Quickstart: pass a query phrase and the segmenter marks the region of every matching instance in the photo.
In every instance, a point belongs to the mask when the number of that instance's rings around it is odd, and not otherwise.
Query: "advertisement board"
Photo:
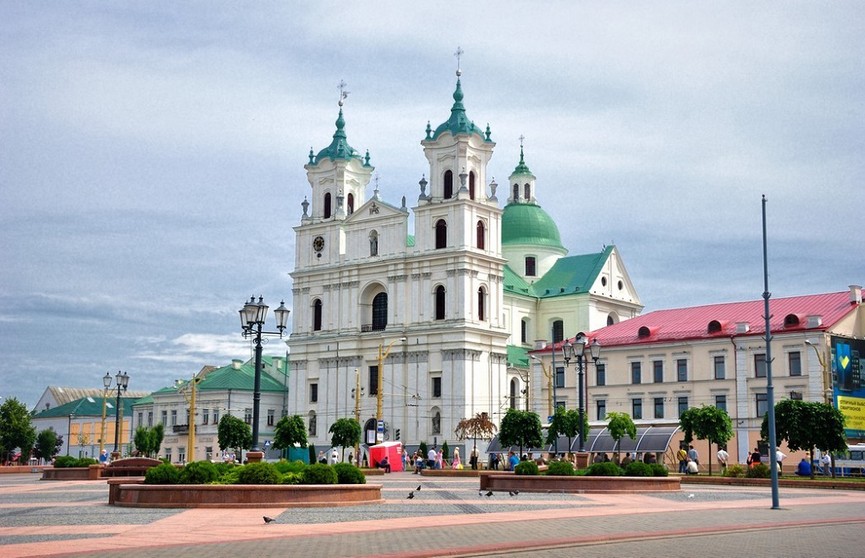
[[[865,341],[861,340],[837,337],[832,337],[831,344],[831,365],[834,402],[845,418],[845,432],[848,438],[865,438],[865,388],[862,381],[862,364],[861,357],[865,352]]]

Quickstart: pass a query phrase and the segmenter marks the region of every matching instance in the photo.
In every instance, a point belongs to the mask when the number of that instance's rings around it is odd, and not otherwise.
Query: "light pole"
[[[115,416],[115,435],[114,448],[112,454],[112,460],[119,457],[119,450],[121,426],[121,417],[120,413],[121,407],[121,394],[126,392],[129,384],[129,375],[119,370],[115,376],[116,399]],[[105,377],[102,378],[106,393],[111,389],[112,381],[109,373],[106,373]]]
[[[264,456],[259,447],[259,421],[261,366],[263,336],[277,336],[281,338],[285,329],[290,311],[286,309],[282,300],[280,307],[274,311],[277,323],[278,332],[269,332],[263,331],[263,327],[269,307],[263,303],[263,297],[259,296],[257,303],[253,295],[239,312],[242,326],[242,333],[244,338],[251,337],[255,346],[255,359],[253,405],[252,446],[251,450],[247,454],[249,462],[260,460]],[[250,452],[257,452],[254,457]]]
[[[579,452],[584,454],[585,448],[585,437],[586,439],[585,424],[584,391],[584,372],[583,363],[585,356],[585,351],[587,343],[587,339],[584,333],[580,332],[575,337],[573,345],[569,340],[563,346],[563,354],[566,366],[572,359],[576,358],[578,373],[578,388],[579,392],[578,396],[579,420]],[[595,338],[590,345],[590,349],[592,360],[596,363],[599,358],[601,345]]]
[[[530,355],[531,358],[539,363],[543,374],[547,381],[548,409],[548,413],[551,417],[554,411],[553,398],[553,380],[552,375],[546,368],[542,359],[535,355]]]
[[[363,394],[363,390],[361,387],[360,380],[359,369],[355,368],[355,379],[356,387],[352,389],[352,396],[355,401],[355,419],[358,425],[360,425],[360,398]],[[358,464],[361,462],[359,454],[359,443],[356,443],[354,449],[354,456]]]
[[[379,343],[378,352],[377,389],[376,428],[376,442],[379,443],[383,441],[384,437],[383,412],[383,365],[393,346],[397,341],[404,342],[408,340],[405,336],[391,341],[385,349],[382,342]]]
[[[107,398],[111,387],[112,381],[110,374],[108,372],[103,378],[103,383],[104,387],[103,396],[101,422],[99,455],[101,456],[105,446],[106,426],[107,404]]]

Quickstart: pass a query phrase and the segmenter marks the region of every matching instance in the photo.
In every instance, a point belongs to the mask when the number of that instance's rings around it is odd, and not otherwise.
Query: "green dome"
[[[563,248],[558,227],[551,217],[538,205],[524,203],[511,203],[504,208],[502,218],[502,245],[517,244],[529,244],[559,248]]]

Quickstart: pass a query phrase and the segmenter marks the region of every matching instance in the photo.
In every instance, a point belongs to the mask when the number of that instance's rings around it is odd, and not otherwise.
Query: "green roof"
[[[252,391],[254,387],[254,362],[249,361],[236,368],[233,364],[217,368],[207,373],[198,385],[198,391],[219,390],[243,390]],[[270,375],[268,368],[272,368],[272,361],[270,356],[262,356],[263,362],[260,387],[262,392],[281,392],[285,390],[281,377],[279,380]]]
[[[517,166],[513,172],[511,176],[521,175],[522,176],[534,176],[529,169],[524,160],[524,156],[523,147],[521,144],[520,151],[520,160]]]
[[[529,364],[528,350],[522,347],[511,345],[507,345],[507,365],[527,368]]]
[[[40,419],[58,417],[81,416],[94,416],[101,417],[104,398],[106,405],[106,412],[107,416],[114,416],[115,412],[116,396],[107,398],[99,397],[84,397],[40,412],[33,416],[34,419]],[[132,406],[140,399],[136,397],[121,397],[121,403],[124,415],[129,416],[132,411]]]
[[[524,244],[540,246],[545,246],[563,249],[559,231],[555,222],[539,205],[532,203],[510,203],[504,208],[502,216],[502,246]]]
[[[465,108],[462,102],[464,96],[461,87],[460,79],[458,78],[453,96],[454,102],[449,119],[443,123],[439,125],[431,135],[428,126],[426,140],[436,140],[442,133],[449,132],[454,136],[461,134],[476,134],[482,137],[486,141],[491,141],[488,132],[485,138],[483,132],[467,117]]]
[[[326,158],[333,160],[347,160],[354,159],[361,160],[361,157],[356,150],[349,145],[347,141],[347,136],[344,129],[345,125],[341,103],[338,116],[336,123],[336,128],[331,144],[320,151],[314,158],[310,149],[310,164],[317,164],[321,161]],[[369,166],[369,157],[367,152],[365,166]]]
[[[531,286],[507,264],[504,267],[503,279],[504,289],[506,292],[534,296],[531,290]]]
[[[602,270],[604,264],[609,258],[614,246],[606,246],[602,252],[591,254],[580,255],[560,258],[544,276],[535,281],[531,288],[534,294],[540,298],[566,295],[588,292]]]

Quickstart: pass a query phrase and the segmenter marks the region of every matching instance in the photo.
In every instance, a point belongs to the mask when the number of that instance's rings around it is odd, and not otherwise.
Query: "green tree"
[[[539,416],[535,413],[527,411],[522,411],[511,408],[506,413],[501,423],[499,438],[502,447],[510,447],[515,445],[519,446],[520,455],[522,456],[524,447],[539,447],[543,444],[542,437],[542,429]]]
[[[308,446],[307,433],[303,419],[300,415],[294,415],[290,416],[283,416],[277,423],[275,427],[273,442],[273,448],[281,450],[296,446],[303,448]]]
[[[580,434],[580,430],[579,411],[574,409],[567,410],[558,406],[548,429],[547,436],[545,443],[549,445],[555,444],[558,436],[563,435],[568,438],[568,446],[569,452],[572,445],[572,440]],[[585,431],[588,432],[588,422],[584,412]]]
[[[157,454],[161,446],[164,435],[164,426],[159,422],[156,426],[152,427],[140,426],[136,428],[133,438],[133,444],[136,450],[141,454],[145,456],[150,457]]]
[[[709,451],[708,459],[710,476],[712,472],[712,442],[719,446],[726,445],[733,435],[732,422],[726,411],[717,407],[703,404],[700,408],[691,407],[680,415],[680,426],[684,433],[684,441],[690,444],[694,437],[707,440]]]
[[[39,459],[50,460],[57,454],[59,450],[57,446],[57,435],[53,428],[49,428],[41,431],[37,434],[34,450],[34,456]]]
[[[446,461],[449,457],[449,447],[447,443],[447,441],[444,441],[441,448],[442,452],[442,458]]]
[[[840,411],[833,406],[825,403],[785,399],[775,404],[776,447],[782,439],[787,441],[787,446],[794,451],[804,450],[809,452],[810,462],[814,460],[814,448],[832,453],[846,450],[847,446],[844,430],[844,418]],[[768,413],[763,420],[761,432],[764,439],[768,439]],[[812,467],[812,479],[815,474]]]
[[[333,447],[342,447],[342,457],[341,461],[345,460],[345,447],[358,448],[361,440],[362,430],[360,423],[353,418],[342,418],[336,420],[331,426],[329,431],[332,435],[331,443]]]
[[[20,461],[22,462],[29,457],[36,439],[36,430],[31,421],[31,416],[24,404],[18,401],[16,397],[10,397],[0,407],[0,448],[5,456],[17,448],[21,449]]]
[[[635,439],[636,435],[636,427],[632,419],[627,413],[617,412],[609,412],[606,417],[608,423],[607,427],[611,436],[616,443],[616,459],[619,463],[620,443],[621,439],[627,434],[631,439]]]
[[[230,448],[234,448],[239,450],[238,458],[242,464],[242,453],[243,449],[250,449],[252,442],[252,433],[249,425],[239,418],[227,414],[222,416],[219,422],[217,431],[219,447],[223,450]]]

